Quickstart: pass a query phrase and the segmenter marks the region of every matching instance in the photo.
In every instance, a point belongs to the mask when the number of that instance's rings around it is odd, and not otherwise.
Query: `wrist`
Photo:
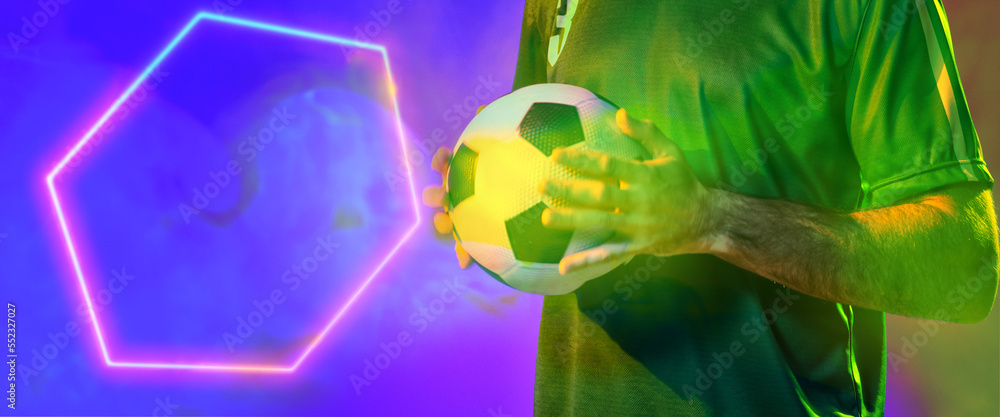
[[[701,253],[718,255],[728,252],[731,247],[731,240],[728,234],[728,220],[733,214],[733,209],[737,195],[720,189],[707,188],[702,204],[703,208],[700,212],[699,226],[696,241],[697,252]]]

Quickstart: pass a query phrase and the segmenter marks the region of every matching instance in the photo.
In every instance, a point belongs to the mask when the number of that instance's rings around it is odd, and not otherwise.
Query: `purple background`
[[[449,241],[434,236],[428,209],[421,208],[425,222],[338,325],[292,375],[108,368],[104,365],[90,324],[77,310],[82,301],[44,186],[43,176],[197,11],[213,11],[227,0],[133,2],[73,0],[64,5],[24,44],[0,43],[0,300],[17,304],[19,362],[25,366],[56,339],[66,344],[18,383],[16,415],[148,415],[174,404],[173,415],[530,415],[541,297],[517,293],[476,270],[459,271]],[[114,269],[123,267],[136,278],[105,308],[114,359],[214,354],[218,359],[293,358],[329,310],[339,306],[349,277],[308,288],[259,329],[236,356],[227,353],[219,335],[236,327],[234,317],[252,311],[252,303],[285,284],[275,278],[292,262],[308,254],[334,211],[333,225],[363,221],[365,234],[341,235],[345,258],[327,265],[329,275],[354,276],[343,269],[364,269],[363,254],[372,248],[388,248],[412,218],[405,195],[405,211],[386,203],[396,198],[376,181],[368,188],[337,188],[341,175],[367,179],[396,168],[398,147],[383,144],[357,151],[320,141],[333,127],[346,138],[395,137],[385,125],[384,93],[357,74],[378,66],[359,56],[348,62],[341,51],[305,47],[290,51],[261,35],[221,30],[215,37],[201,31],[150,98],[73,171],[66,198],[73,202],[78,247],[84,247],[91,285],[101,290]],[[390,13],[387,1],[332,2],[236,0],[226,14],[352,38],[367,27],[389,51],[417,189],[439,180],[429,169],[429,158],[438,142],[451,146],[476,107],[504,94],[511,86],[522,4],[470,2],[441,3],[404,0]],[[901,368],[888,370],[888,415],[997,415],[998,407],[997,313],[977,326],[946,325]],[[266,201],[259,218],[277,219],[287,203],[304,213],[297,225],[267,224],[265,239],[248,240],[259,223],[243,218],[226,229],[183,225],[174,207],[228,161],[233,144],[262,124],[273,106],[303,106],[308,89],[327,107],[367,123],[325,119],[321,112],[304,110],[293,130],[313,142],[279,142],[259,155],[257,184]],[[994,25],[982,16],[997,16],[991,2],[947,2],[960,70],[989,164],[998,159],[994,139],[1000,128],[989,116],[997,113],[995,69],[999,63]],[[326,85],[312,78],[298,91],[290,83],[248,94],[280,76],[280,67],[297,59],[313,70],[328,62]],[[404,331],[413,339],[359,394],[350,380]],[[0,7],[0,34],[21,33],[23,21],[44,9],[38,2],[6,0]],[[920,330],[914,320],[889,316],[889,351],[900,352],[902,340]],[[211,253],[170,243],[186,237],[202,242],[213,235],[221,241],[203,245],[241,245]],[[211,204],[214,213],[239,204],[241,188],[231,187]],[[304,158],[320,166],[335,165],[325,178],[307,170],[281,175]],[[445,307],[432,323],[412,319],[419,309],[436,303]],[[455,302],[444,302],[445,281],[468,287]],[[235,66],[215,64],[216,80],[194,69],[212,58]],[[369,196],[373,207],[343,206],[342,196]],[[60,336],[69,323],[83,329],[76,336]],[[385,159],[350,157],[352,151],[383,155]],[[211,89],[223,82],[233,89],[230,96]],[[201,92],[213,91],[209,103],[196,99]],[[230,46],[213,49],[203,45],[214,40]],[[238,274],[218,265],[243,265]],[[186,261],[195,273],[181,273]],[[196,75],[204,81],[183,81]]]

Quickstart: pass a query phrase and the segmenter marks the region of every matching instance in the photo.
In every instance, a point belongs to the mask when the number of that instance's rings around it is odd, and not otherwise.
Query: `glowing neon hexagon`
[[[382,46],[323,34],[248,20],[207,13],[198,13],[183,28],[74,145],[56,164],[46,177],[45,181],[76,278],[84,299],[105,364],[110,367],[258,372],[294,372],[345,314],[394,255],[420,225],[421,221],[404,134],[386,49]],[[56,179],[67,165],[109,120],[160,64],[198,23],[209,20],[245,28],[325,42],[380,53],[385,65],[386,85],[394,113],[397,133],[407,175],[407,183],[415,221],[378,263],[370,268],[369,272],[342,305],[291,364],[243,363],[177,363],[150,361],[117,361],[112,358],[110,349],[95,309],[94,298],[89,290],[78,252],[57,190]]]

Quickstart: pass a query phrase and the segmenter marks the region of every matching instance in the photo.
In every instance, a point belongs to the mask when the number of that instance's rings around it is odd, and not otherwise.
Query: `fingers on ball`
[[[447,193],[442,186],[428,186],[423,190],[422,197],[422,202],[427,206],[437,208],[445,207],[447,197]]]
[[[451,156],[451,150],[445,147],[442,147],[437,150],[432,158],[431,165],[432,169],[444,175],[447,171],[448,166],[450,162]]]
[[[456,254],[461,268],[468,268],[472,263],[472,258],[460,243],[456,242],[455,249]]]
[[[449,216],[445,213],[439,212],[434,215],[433,220],[436,231],[440,234],[450,234],[453,229],[453,224]]]

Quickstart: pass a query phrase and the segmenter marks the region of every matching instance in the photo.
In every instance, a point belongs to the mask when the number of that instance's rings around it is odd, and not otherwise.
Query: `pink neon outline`
[[[383,46],[258,22],[201,12],[197,14],[172,40],[135,80],[46,176],[46,183],[82,294],[83,294],[105,364],[112,367],[159,369],[176,369],[253,372],[276,372],[287,373],[294,372],[353,304],[377,275],[420,225],[422,220],[417,200],[404,132],[396,94],[396,87],[391,72],[387,51]],[[204,19],[211,20],[347,45],[380,52],[385,64],[387,85],[395,114],[397,129],[406,167],[412,205],[416,221],[361,284],[327,324],[321,333],[316,336],[291,366],[240,364],[195,364],[173,363],[117,362],[111,359],[86,283],[63,210],[56,191],[55,178],[97,131],[125,101],[155,67],[198,22]]]

